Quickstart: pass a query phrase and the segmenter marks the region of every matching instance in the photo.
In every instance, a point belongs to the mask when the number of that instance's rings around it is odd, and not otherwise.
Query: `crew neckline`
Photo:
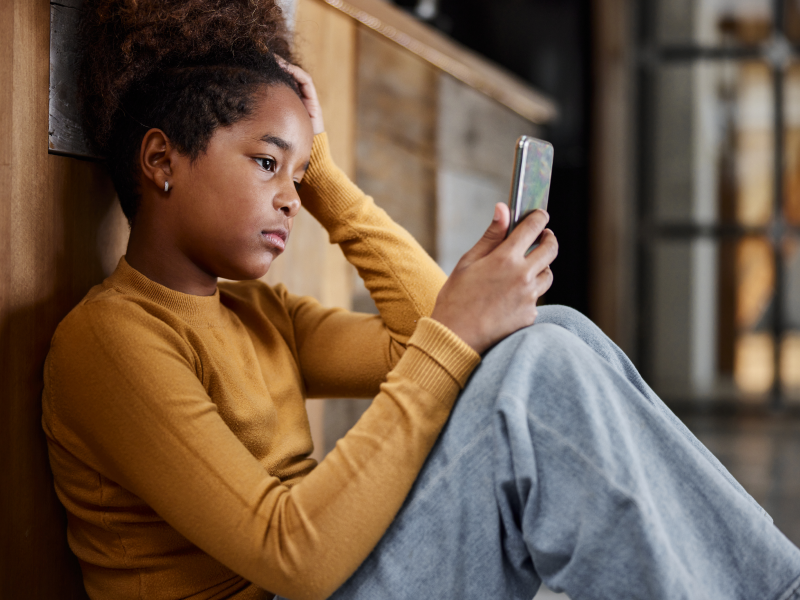
[[[222,317],[224,308],[220,299],[220,291],[218,286],[213,295],[203,296],[188,294],[171,289],[152,280],[131,266],[123,255],[120,260],[114,272],[107,280],[108,284],[119,291],[142,297],[155,303],[189,320],[211,324],[219,321]]]

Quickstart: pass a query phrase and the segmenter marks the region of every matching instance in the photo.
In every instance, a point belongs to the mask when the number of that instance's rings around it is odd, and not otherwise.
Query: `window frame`
[[[786,266],[782,246],[788,236],[800,240],[800,225],[789,224],[784,215],[786,140],[784,103],[788,68],[793,61],[800,61],[800,44],[792,44],[786,32],[785,13],[787,0],[771,0],[773,32],[771,40],[757,46],[727,46],[711,47],[698,44],[661,44],[658,40],[658,2],[639,0],[635,2],[635,31],[634,40],[636,107],[635,164],[638,173],[635,184],[636,263],[635,303],[638,308],[635,347],[636,361],[646,379],[653,379],[649,368],[654,326],[654,250],[658,242],[668,240],[736,240],[755,235],[767,238],[773,250],[775,265],[775,285],[769,330],[774,338],[774,380],[766,401],[758,405],[743,401],[744,394],[721,397],[711,402],[698,396],[686,398],[665,398],[672,405],[692,412],[698,411],[739,409],[774,412],[800,411],[800,406],[789,406],[782,384],[781,369],[782,338],[791,329],[787,324],[785,303],[787,290]],[[767,225],[755,227],[724,223],[704,224],[696,223],[658,224],[654,214],[655,203],[656,105],[657,73],[660,66],[711,61],[742,61],[759,60],[770,66],[773,89],[774,162],[773,173],[773,217]]]

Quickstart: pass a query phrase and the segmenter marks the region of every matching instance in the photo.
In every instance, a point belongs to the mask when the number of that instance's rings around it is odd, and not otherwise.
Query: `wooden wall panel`
[[[460,259],[481,237],[491,221],[495,204],[508,202],[517,139],[522,135],[541,137],[541,128],[487,96],[446,74],[441,74],[439,89],[437,206],[436,228],[437,260],[446,273],[450,273]]]
[[[544,124],[557,118],[558,108],[552,100],[531,87],[527,82],[477,53],[461,45],[446,35],[395,5],[385,0],[323,0],[328,4],[348,15],[365,27],[377,32],[408,52],[416,55],[437,69],[452,76],[507,107],[527,119],[539,124]]]
[[[376,201],[396,221],[410,232],[429,254],[436,255],[435,231],[437,154],[436,150],[438,83],[440,71],[395,43],[364,27],[360,27],[358,39],[359,48],[357,94],[356,146],[357,156],[356,180],[363,190],[374,197]]]
[[[45,0],[6,0],[0,28],[0,263],[0,511],[0,598],[62,599],[85,598],[77,561],[67,548],[64,511],[55,496],[40,419],[43,364],[55,326],[86,292],[105,277],[104,266],[115,263],[128,236],[109,181],[96,164],[48,155],[49,3]]]
[[[356,27],[353,20],[319,0],[298,0],[296,8],[295,42],[302,66],[313,76],[323,109],[326,127],[335,161],[352,178],[354,173],[355,89]],[[327,233],[308,213],[302,211],[296,218],[286,253],[274,263],[266,277],[269,283],[283,282],[292,293],[314,296],[327,306],[351,307],[354,270],[344,258],[338,246],[329,245]],[[314,458],[321,459],[324,454],[325,401],[311,400],[307,405],[315,447]]]

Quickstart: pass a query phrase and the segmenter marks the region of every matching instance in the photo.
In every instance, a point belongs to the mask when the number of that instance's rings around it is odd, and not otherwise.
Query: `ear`
[[[157,190],[163,192],[167,181],[172,185],[173,166],[172,162],[175,148],[167,136],[162,130],[154,128],[149,130],[143,137],[140,153],[140,168],[143,175],[143,184],[147,185],[149,181]]]

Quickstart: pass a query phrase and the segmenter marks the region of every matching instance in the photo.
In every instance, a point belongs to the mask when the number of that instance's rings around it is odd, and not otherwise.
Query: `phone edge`
[[[518,138],[516,145],[515,160],[512,175],[510,195],[509,197],[510,221],[509,226],[506,234],[506,238],[510,236],[517,223],[519,208],[520,182],[520,174],[527,150],[527,145],[530,139],[534,139],[531,136],[523,135]]]

